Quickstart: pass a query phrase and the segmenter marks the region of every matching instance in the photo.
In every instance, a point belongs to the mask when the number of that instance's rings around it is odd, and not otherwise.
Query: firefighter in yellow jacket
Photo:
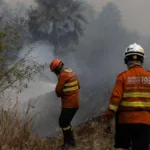
[[[150,113],[150,71],[143,69],[142,65],[144,61],[145,54],[144,53],[144,49],[139,45],[135,43],[131,45],[125,50],[125,56],[124,61],[128,68],[128,70],[121,73],[117,76],[116,82],[111,96],[110,99],[109,105],[107,110],[103,117],[105,121],[111,120],[114,115],[117,115],[117,123],[115,137],[115,146],[116,150],[128,150],[130,146],[132,146],[132,150],[148,150],[149,148],[149,135]]]
[[[54,59],[50,64],[50,70],[55,73],[58,78],[58,83],[57,83],[55,91],[58,97],[61,97],[62,107],[61,116],[60,114],[59,120],[59,124],[60,128],[62,128],[64,139],[64,143],[61,147],[62,150],[68,150],[68,148],[72,147],[76,147],[76,142],[73,133],[71,125],[71,122],[79,107],[79,92],[80,84],[74,71],[70,68],[64,68],[64,66],[63,62],[59,59]]]

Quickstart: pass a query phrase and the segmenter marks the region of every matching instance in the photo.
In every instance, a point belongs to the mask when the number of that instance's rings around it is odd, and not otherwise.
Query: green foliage
[[[13,50],[18,50],[18,48],[16,49],[16,47],[19,47],[20,47],[18,42],[19,38],[19,33],[13,31],[13,28],[9,27],[6,27],[4,31],[0,32],[0,53],[1,57],[3,55],[4,58],[6,54],[7,51],[8,53],[8,49],[9,49]],[[15,44],[15,49],[13,47]]]
[[[36,59],[29,55],[32,50],[33,49],[29,49],[29,51],[21,58],[17,58],[16,60],[16,52],[18,55],[18,51],[21,51],[21,47],[22,47],[21,43],[19,42],[21,38],[20,34],[21,33],[17,31],[11,26],[7,26],[6,28],[0,31],[0,92],[2,92],[6,89],[11,87],[13,88],[17,88],[19,82],[19,86],[22,87],[26,85],[27,83],[28,82],[33,79],[34,75],[40,71],[42,69],[44,69],[44,66],[41,66],[36,60]],[[15,60],[14,58],[15,56]]]

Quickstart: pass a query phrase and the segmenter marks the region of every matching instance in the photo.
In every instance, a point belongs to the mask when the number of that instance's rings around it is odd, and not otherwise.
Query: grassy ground
[[[104,125],[100,118],[97,118],[91,121],[85,122],[87,123],[82,124],[74,129],[75,132],[75,136],[77,141],[78,147],[71,150],[114,150],[113,147],[114,143],[113,142],[113,133],[108,133],[104,131]],[[58,150],[62,141],[62,136],[59,136],[54,139],[51,141],[50,139],[50,143],[52,143],[50,149],[53,150]]]
[[[1,107],[0,112],[0,150],[59,150],[59,148],[62,143],[62,135],[59,135],[55,138],[47,139],[43,139],[37,135],[33,135],[32,131],[31,130],[32,122],[32,118],[28,117],[27,113],[26,115],[25,113],[24,121],[21,121],[21,118],[18,112],[18,106],[16,105],[10,110],[4,111]],[[100,117],[82,124],[74,129],[75,135],[77,142],[78,146],[73,150],[113,150],[113,134],[109,134],[105,132],[104,131],[104,125]]]

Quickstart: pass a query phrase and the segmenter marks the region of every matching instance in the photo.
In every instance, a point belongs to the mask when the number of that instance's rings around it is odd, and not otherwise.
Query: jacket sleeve
[[[112,94],[110,98],[110,100],[109,104],[108,109],[114,112],[116,112],[118,110],[120,103],[121,99],[122,101],[123,89],[123,77],[119,75],[116,80],[115,86],[114,86]]]
[[[60,74],[58,78],[58,82],[55,89],[56,94],[58,97],[62,97],[61,96],[63,92],[64,85],[66,81],[67,77],[63,72],[62,74]]]

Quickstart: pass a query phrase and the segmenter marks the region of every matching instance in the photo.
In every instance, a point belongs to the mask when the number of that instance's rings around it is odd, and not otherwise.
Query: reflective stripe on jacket
[[[76,74],[74,73],[72,69],[68,68],[67,68],[62,72],[61,72],[58,78],[58,82],[56,86],[56,89],[55,90],[58,97],[61,97],[62,103],[62,107],[65,108],[78,108],[79,106],[79,90],[80,86],[79,81],[77,78]]]
[[[119,111],[119,120],[117,120],[121,123],[139,123],[150,124],[150,72],[146,70],[144,70],[141,66],[137,65],[130,68],[130,69],[122,73],[118,76],[111,96],[109,105],[109,109],[115,111]]]
[[[148,110],[149,112],[150,108],[150,92],[124,92],[123,95],[123,99],[120,103],[120,110]]]
[[[65,84],[63,90],[63,92],[66,92],[78,90],[79,86],[78,88],[78,80],[74,80],[76,81],[70,81],[70,82]]]

